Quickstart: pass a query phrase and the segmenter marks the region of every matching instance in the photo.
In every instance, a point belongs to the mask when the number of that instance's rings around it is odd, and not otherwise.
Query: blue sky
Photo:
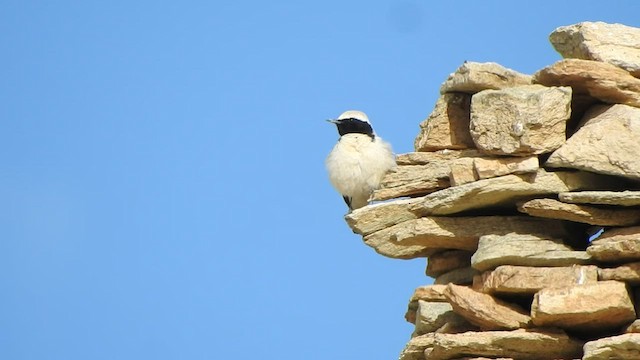
[[[441,82],[464,61],[492,61],[529,74],[559,59],[546,37],[557,27],[591,19],[640,26],[640,1],[540,1],[524,5],[508,2],[347,1],[283,2],[249,1],[59,1],[3,1],[0,5],[0,122],[0,359],[395,359],[413,329],[402,317],[413,288],[431,282],[424,274],[425,260],[402,261],[386,259],[364,245],[344,224],[345,204],[329,185],[323,160],[337,139],[335,128],[324,121],[350,108],[367,112],[377,131],[399,153],[411,151],[418,126],[433,108]]]

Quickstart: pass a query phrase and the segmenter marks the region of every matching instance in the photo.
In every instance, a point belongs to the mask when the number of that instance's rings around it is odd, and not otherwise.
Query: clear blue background
[[[395,359],[413,329],[402,317],[413,288],[431,282],[424,274],[425,260],[401,261],[380,257],[349,230],[342,218],[347,208],[329,185],[323,163],[338,135],[324,120],[352,108],[367,111],[378,133],[393,144],[396,153],[411,151],[419,124],[433,108],[441,82],[464,61],[493,61],[528,74],[560,59],[546,38],[557,27],[591,19],[640,26],[640,1],[539,1],[526,3],[473,1],[181,1],[2,1],[0,10],[0,359]]]

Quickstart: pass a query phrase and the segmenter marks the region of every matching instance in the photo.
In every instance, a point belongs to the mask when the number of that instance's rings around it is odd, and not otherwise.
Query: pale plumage
[[[370,196],[374,190],[379,188],[382,179],[387,172],[396,165],[394,156],[390,145],[375,134],[366,115],[359,111],[350,110],[344,113],[334,120],[328,120],[336,125],[341,136],[338,142],[334,147],[326,160],[326,165],[331,183],[343,197],[350,210],[355,210],[368,204]]]

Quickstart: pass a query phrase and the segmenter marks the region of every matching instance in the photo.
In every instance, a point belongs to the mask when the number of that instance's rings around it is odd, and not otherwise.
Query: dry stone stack
[[[640,144],[640,29],[614,24],[587,22],[559,28],[550,35],[551,44],[565,58],[529,76],[493,63],[466,62],[443,83],[433,111],[422,124],[414,144],[416,152],[397,156],[398,167],[385,177],[382,188],[375,192],[372,200],[388,200],[357,209],[345,217],[348,224],[370,246],[384,256],[400,259],[427,258],[426,275],[434,278],[433,285],[419,286],[410,298],[405,318],[416,327],[399,359],[404,360],[467,359],[585,359],[640,359]]]

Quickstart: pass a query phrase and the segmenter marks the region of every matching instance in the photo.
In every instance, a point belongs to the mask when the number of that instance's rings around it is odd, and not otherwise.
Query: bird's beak
[[[338,124],[339,120],[337,119],[327,119],[326,121],[334,124]]]

